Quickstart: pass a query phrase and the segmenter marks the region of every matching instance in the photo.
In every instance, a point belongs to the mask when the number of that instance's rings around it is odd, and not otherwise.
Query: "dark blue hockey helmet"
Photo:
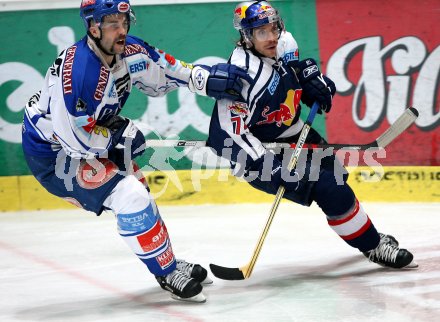
[[[234,12],[234,27],[238,30],[243,30],[256,28],[270,23],[281,21],[280,17],[277,10],[271,6],[269,2],[265,1],[246,1],[237,5]]]
[[[252,33],[253,29],[272,23],[277,23],[277,27],[279,31],[284,30],[284,25],[278,12],[268,1],[245,1],[240,3],[235,7],[234,16],[234,28],[239,31],[248,47],[252,46]]]
[[[99,24],[102,22],[104,16],[115,14],[123,13],[127,14],[128,20],[131,24],[136,22],[135,15],[128,0],[82,0],[80,8],[80,15],[83,21],[87,31],[90,26],[90,21],[93,20]]]

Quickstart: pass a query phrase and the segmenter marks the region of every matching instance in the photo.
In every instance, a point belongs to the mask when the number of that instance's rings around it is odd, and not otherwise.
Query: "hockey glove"
[[[249,172],[252,171],[257,172],[257,177],[262,181],[270,181],[271,185],[277,190],[281,185],[288,191],[296,191],[299,186],[299,178],[298,173],[294,170],[289,172],[287,168],[283,167],[281,162],[276,155],[268,151],[265,155],[258,159],[253,163],[248,171],[249,176],[253,175]]]
[[[103,124],[103,126],[109,129],[111,133],[112,137],[112,145],[116,148],[123,148],[130,149],[131,159],[133,159],[138,156],[142,154],[145,150],[145,139],[143,134],[133,123],[130,119],[117,115],[115,115]]]
[[[327,113],[330,112],[332,105],[332,98],[337,90],[333,81],[321,73],[314,59],[310,58],[294,63],[293,67],[303,90],[301,98],[301,101],[308,106],[311,107],[315,101],[319,103],[322,110]]]
[[[252,82],[252,78],[248,75],[246,71],[241,68],[234,65],[224,63],[220,63],[211,67],[203,65],[194,66],[191,76],[189,87],[192,91],[202,95],[207,95],[217,100],[226,99],[235,101],[238,100],[243,100],[241,93],[243,85],[242,80],[246,80],[248,82]]]

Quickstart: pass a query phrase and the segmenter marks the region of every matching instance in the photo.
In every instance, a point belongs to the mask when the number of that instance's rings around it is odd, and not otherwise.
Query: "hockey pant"
[[[119,234],[137,256],[148,268],[150,272],[156,276],[163,276],[172,272],[176,267],[176,262],[166,227],[160,216],[159,212],[154,200],[145,186],[133,175],[129,175],[119,182],[105,201],[104,206],[112,210],[116,214]]]

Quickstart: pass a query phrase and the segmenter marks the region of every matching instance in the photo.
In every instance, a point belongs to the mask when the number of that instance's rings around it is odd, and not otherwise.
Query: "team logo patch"
[[[76,105],[76,111],[78,112],[82,112],[86,111],[86,109],[87,103],[80,98],[79,97]]]
[[[204,77],[201,69],[200,69],[197,71],[196,72],[194,80],[194,84],[196,88],[196,89],[201,90],[204,88],[205,83],[205,79]]]
[[[256,123],[259,125],[276,123],[279,128],[283,125],[290,126],[297,113],[298,108],[302,92],[301,88],[296,90],[289,90],[285,101],[280,104],[280,108],[269,113],[270,107],[265,107],[262,113],[263,120]]]
[[[130,5],[128,3],[124,3],[122,2],[118,4],[118,11],[122,13],[125,13],[129,11],[130,9]]]
[[[117,165],[110,160],[101,158],[95,159],[82,160],[79,165],[76,177],[78,183],[81,188],[86,189],[94,189],[98,188],[102,186],[108,182],[118,173],[118,169]]]
[[[227,106],[227,109],[230,110],[232,114],[238,115],[245,116],[249,114],[249,110],[247,104],[242,102],[233,102],[232,105]]]

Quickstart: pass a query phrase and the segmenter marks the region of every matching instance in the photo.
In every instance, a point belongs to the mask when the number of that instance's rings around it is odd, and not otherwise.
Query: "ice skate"
[[[385,239],[385,242],[389,243],[394,246],[398,247],[399,246],[399,242],[391,235],[387,235],[382,233],[379,233],[380,239]]]
[[[156,276],[157,281],[163,289],[169,291],[173,299],[184,301],[193,302],[197,302],[201,303],[206,302],[206,298],[202,292],[202,287],[200,283],[194,279],[188,277],[183,273],[176,269],[171,273],[165,276]]]
[[[398,241],[392,236],[379,233],[380,237],[380,241],[378,246],[374,249],[363,253],[370,261],[378,264],[385,267],[396,268],[417,268],[418,264],[413,261],[413,257],[412,253],[405,249],[398,248]]]
[[[180,259],[176,259],[177,265],[177,270],[178,270],[186,275],[186,276],[194,279],[200,283],[205,285],[208,284],[212,284],[213,282],[208,276],[208,271],[201,266],[202,265],[189,263],[185,261]]]

